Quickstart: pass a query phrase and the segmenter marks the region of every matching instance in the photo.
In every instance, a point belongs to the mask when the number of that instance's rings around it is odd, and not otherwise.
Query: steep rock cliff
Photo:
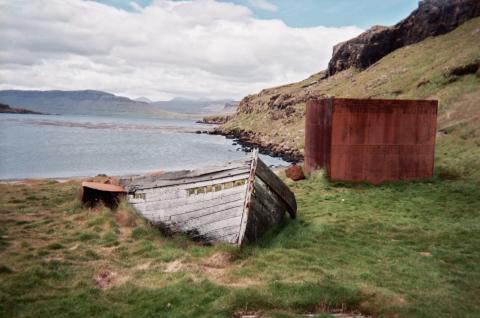
[[[359,69],[365,69],[379,60],[388,54],[402,47],[419,42],[431,36],[435,36],[447,33],[451,31],[466,21],[475,17],[480,16],[480,0],[424,0],[419,3],[419,7],[405,19],[392,27],[375,26],[357,37],[342,43],[338,44],[334,47],[332,58],[329,63],[327,74],[330,76],[354,66]]]

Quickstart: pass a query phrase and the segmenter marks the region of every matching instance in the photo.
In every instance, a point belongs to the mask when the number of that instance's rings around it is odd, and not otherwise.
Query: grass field
[[[90,210],[82,208],[77,198],[79,182],[34,181],[12,184],[0,184],[0,316],[5,317],[218,317],[234,317],[244,313],[256,313],[266,317],[296,317],[308,313],[325,317],[334,312],[359,312],[377,317],[480,317],[480,135],[466,125],[451,130],[438,140],[436,177],[431,181],[394,183],[376,187],[368,185],[331,184],[319,173],[299,183],[288,182],[298,198],[299,217],[271,233],[258,245],[238,249],[225,246],[202,246],[183,237],[166,237],[143,222],[124,204],[116,213],[105,209]]]

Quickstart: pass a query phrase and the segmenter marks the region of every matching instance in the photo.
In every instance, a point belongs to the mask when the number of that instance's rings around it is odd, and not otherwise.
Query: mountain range
[[[38,91],[36,90],[2,90],[0,93],[0,103],[8,104],[12,107],[23,108],[38,112],[54,114],[91,115],[112,116],[142,116],[165,117],[199,117],[216,113],[220,113],[230,108],[233,101],[229,100],[195,100],[183,98],[175,98],[169,101],[162,101],[152,102],[148,99],[143,97],[136,100],[101,91],[93,90],[64,91],[58,90]]]

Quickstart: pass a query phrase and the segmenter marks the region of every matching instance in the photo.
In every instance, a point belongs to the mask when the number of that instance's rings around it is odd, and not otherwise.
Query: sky
[[[152,100],[165,100],[177,97],[222,99],[227,98],[238,99],[267,87],[298,81],[326,68],[334,45],[356,36],[373,25],[392,25],[404,18],[417,7],[418,0],[144,0],[99,0],[95,1],[77,0],[0,0],[0,89],[60,89],[64,90],[97,89],[133,98],[146,97]]]

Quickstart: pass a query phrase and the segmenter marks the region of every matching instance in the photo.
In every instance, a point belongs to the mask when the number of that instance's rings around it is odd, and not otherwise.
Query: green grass
[[[359,312],[379,317],[478,317],[480,306],[480,184],[479,166],[480,150],[477,131],[465,124],[450,127],[438,141],[436,175],[433,180],[420,182],[399,182],[376,187],[366,184],[329,183],[319,172],[298,183],[286,181],[296,194],[299,210],[297,220],[291,220],[282,228],[273,230],[260,243],[239,249],[223,245],[203,246],[182,236],[166,237],[134,215],[133,211],[124,203],[115,213],[102,208],[94,210],[83,209],[76,199],[79,182],[23,184],[0,184],[0,317],[78,317],[93,316],[116,317],[233,317],[242,313],[260,313],[265,317],[296,317],[306,313],[315,313],[327,318],[330,311]],[[103,290],[93,281],[103,272],[112,273],[113,278]],[[117,213],[128,214],[128,226],[116,223]],[[27,195],[39,198],[24,205]],[[219,257],[224,260],[219,263],[211,260]],[[20,203],[13,202],[12,197],[17,198]]]

